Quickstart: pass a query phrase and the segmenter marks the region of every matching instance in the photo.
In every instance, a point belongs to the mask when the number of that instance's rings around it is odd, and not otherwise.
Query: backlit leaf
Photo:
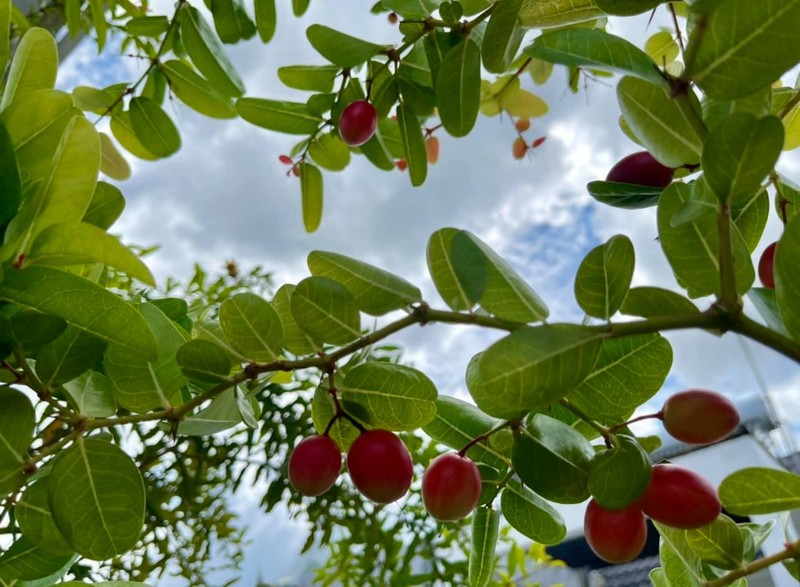
[[[219,311],[219,318],[223,333],[228,341],[234,349],[250,360],[261,362],[278,360],[283,344],[283,331],[281,321],[276,311],[266,300],[252,293],[239,293],[225,300],[222,304]]]
[[[467,135],[472,129],[477,119],[480,103],[480,73],[481,59],[479,47],[472,38],[466,38],[447,53],[439,68],[435,86],[436,94],[436,103],[441,121],[446,131],[453,136],[460,137]]]
[[[506,520],[511,526],[529,538],[545,545],[551,545],[560,543],[566,535],[566,527],[562,516],[545,500],[515,480],[511,480],[501,494],[501,509]]]
[[[8,106],[23,96],[37,90],[50,90],[54,88],[58,64],[58,53],[56,43],[52,35],[45,28],[33,27],[24,34],[15,51],[0,105],[0,112],[4,111]]]
[[[316,166],[308,163],[300,163],[301,200],[303,221],[306,232],[311,233],[315,232],[318,228],[320,224],[323,211],[323,181],[322,174]]]
[[[346,68],[350,68],[364,63],[383,50],[384,46],[361,40],[323,25],[316,24],[308,27],[306,34],[309,41],[316,51],[333,64]]]
[[[23,393],[7,386],[0,386],[0,493],[7,495],[17,490],[24,483],[23,463],[27,456],[28,447],[33,439],[33,434],[35,426],[35,416],[33,407],[30,401]]]
[[[291,297],[291,312],[298,325],[314,340],[321,343],[345,344],[360,336],[360,317],[356,300],[346,288],[337,282],[325,277],[309,277],[298,283]]]
[[[634,268],[634,250],[631,242],[625,235],[616,235],[603,244],[591,250],[584,259],[578,269],[575,280],[575,294],[579,305],[588,315],[607,320],[617,312],[629,290]]]
[[[469,561],[469,571],[468,571],[470,587],[486,587],[492,579],[494,569],[495,553],[497,543],[500,517],[499,512],[489,507],[478,507],[473,514],[472,525],[472,542]]]
[[[159,157],[168,157],[178,151],[181,145],[180,135],[175,125],[163,109],[154,101],[145,97],[136,97],[130,100],[130,119],[135,135],[147,151]]]
[[[719,495],[725,509],[732,514],[747,516],[780,512],[792,510],[800,507],[800,476],[792,472],[776,469],[761,467],[748,467],[735,472],[725,478],[719,486]]]

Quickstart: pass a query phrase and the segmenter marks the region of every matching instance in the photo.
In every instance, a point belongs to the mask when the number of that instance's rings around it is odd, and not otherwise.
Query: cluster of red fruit
[[[515,127],[519,135],[514,141],[512,145],[512,154],[515,159],[522,159],[528,151],[530,149],[538,148],[546,139],[546,137],[540,137],[536,139],[529,144],[522,135],[522,133],[530,129],[530,120],[527,118],[520,118],[515,123]]]
[[[650,481],[642,496],[625,508],[614,510],[604,509],[592,498],[587,508],[584,520],[584,531],[588,543],[597,556],[608,562],[619,564],[635,559],[643,550],[647,536],[646,515],[655,521],[674,528],[695,529],[708,525],[715,520],[723,509],[715,488],[706,480],[693,472],[675,465],[661,464],[653,467]],[[685,443],[704,445],[722,440],[734,431],[739,423],[739,415],[734,405],[722,395],[704,390],[690,390],[676,394],[669,398],[656,416],[662,419],[666,432]]]
[[[363,432],[353,443],[347,455],[347,468],[353,484],[367,498],[381,504],[391,503],[405,495],[412,483],[413,469],[411,455],[403,442],[392,432],[380,428]],[[423,501],[429,513],[439,520],[446,521],[458,520],[468,515],[477,505],[481,489],[481,479],[477,466],[471,460],[456,453],[449,453],[440,456],[431,462],[423,477],[422,484]],[[323,494],[333,486],[341,471],[341,451],[334,440],[324,435],[315,435],[302,440],[291,454],[288,466],[289,481],[299,493],[311,497]]]

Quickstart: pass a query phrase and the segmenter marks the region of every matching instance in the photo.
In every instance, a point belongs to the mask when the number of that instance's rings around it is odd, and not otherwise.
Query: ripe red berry
[[[651,481],[640,503],[644,513],[656,521],[675,528],[688,529],[700,528],[713,522],[722,511],[722,506],[715,488],[704,478],[689,470],[676,465],[661,464],[653,467]]]
[[[352,444],[347,457],[348,471],[355,486],[364,496],[378,503],[390,503],[402,497],[409,489],[413,475],[413,463],[409,452],[404,443],[390,431],[379,429],[363,432]]]
[[[427,511],[435,518],[442,521],[452,521],[464,518],[476,507],[480,495],[482,482],[478,468],[473,461],[456,453],[447,453],[436,458],[429,466],[424,474],[422,481],[422,496]]]
[[[359,100],[351,103],[344,109],[341,115],[339,123],[339,133],[343,141],[347,144],[354,147],[362,145],[369,141],[376,129],[377,125],[377,112],[373,105],[367,101],[363,100]]]
[[[405,171],[407,168],[407,162],[402,159],[395,161],[395,165],[397,169],[401,171]]]
[[[512,152],[514,159],[523,159],[528,149],[528,145],[526,144],[525,140],[520,137],[518,137],[514,142],[512,146]]]
[[[532,142],[531,146],[532,148],[536,148],[538,147],[545,142],[546,138],[547,137],[539,137]]]
[[[515,123],[515,127],[518,132],[524,132],[528,130],[531,126],[529,118],[519,118]]]
[[[759,279],[765,288],[775,289],[774,274],[774,259],[777,242],[772,242],[763,252],[759,261],[758,268]]]
[[[732,433],[737,427],[740,420],[738,412],[734,404],[723,395],[711,391],[701,390],[687,390],[673,395],[665,403],[662,409],[662,417],[665,430],[676,439],[689,444],[709,444],[723,439]]]
[[[279,161],[284,164],[289,165],[291,165],[293,162],[292,158],[286,155],[280,155],[279,157]]]
[[[320,495],[328,491],[333,485],[340,473],[342,459],[340,449],[334,440],[327,436],[315,435],[304,439],[294,449],[289,459],[288,470],[288,475],[291,485],[301,494],[312,497]]]
[[[610,563],[619,564],[634,560],[643,550],[647,536],[647,529],[645,516],[635,504],[620,510],[607,510],[598,505],[596,501],[592,499],[586,509],[584,521],[584,532],[588,544],[598,557]]]
[[[388,22],[391,24],[395,24],[398,22],[399,18],[397,14],[393,12],[391,12],[387,17]]]
[[[610,181],[655,187],[666,187],[672,182],[674,170],[661,164],[647,151],[641,151],[627,156],[614,165],[607,175],[606,181]]]
[[[439,155],[440,145],[438,137],[433,136],[429,136],[426,140],[426,150],[428,163],[434,164],[438,161]]]

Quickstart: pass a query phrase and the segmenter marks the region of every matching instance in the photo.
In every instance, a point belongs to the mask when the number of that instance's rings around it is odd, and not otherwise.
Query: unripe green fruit
[[[384,504],[393,502],[405,495],[411,484],[413,473],[413,465],[410,453],[403,442],[390,431],[377,429],[362,433],[351,445],[347,458],[348,471],[355,486],[362,494],[373,501]]]
[[[435,518],[442,521],[452,521],[461,519],[469,515],[476,506],[480,495],[482,482],[479,471],[474,462],[467,458],[454,453],[448,453],[438,457],[429,465],[422,479],[422,496],[427,511]]]
[[[291,484],[302,495],[312,497],[320,495],[326,492],[333,486],[341,471],[341,452],[336,442],[327,436],[316,435],[304,439],[294,449],[289,459],[288,470],[288,477]]]
[[[662,417],[665,430],[676,439],[689,444],[708,444],[722,440],[733,432],[737,427],[740,420],[738,412],[734,404],[723,395],[711,391],[701,390],[687,390],[673,395],[665,403],[662,409]]]
[[[339,123],[339,134],[343,141],[350,146],[355,147],[362,145],[369,141],[375,132],[377,125],[377,113],[375,107],[370,103],[364,100],[359,100],[351,103],[344,109],[341,115]]]
[[[607,510],[598,505],[593,498],[587,506],[584,519],[584,533],[588,544],[598,557],[609,563],[620,564],[636,559],[645,546],[647,535],[647,529],[645,516],[635,504],[620,510]]]
[[[610,181],[654,187],[666,187],[672,182],[674,170],[661,164],[647,151],[642,151],[626,156],[613,166],[607,176],[606,181]]]
[[[656,521],[675,528],[686,529],[696,529],[707,525],[714,521],[723,509],[716,490],[706,479],[687,469],[675,465],[661,464],[653,467],[651,481],[640,504],[645,514]]]

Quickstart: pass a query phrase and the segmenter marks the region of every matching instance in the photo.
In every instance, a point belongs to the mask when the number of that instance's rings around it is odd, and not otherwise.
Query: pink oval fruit
[[[478,468],[473,461],[456,453],[447,453],[436,458],[429,466],[425,472],[422,481],[422,496],[427,511],[435,518],[442,521],[452,521],[464,518],[476,507],[480,495],[482,482]]]
[[[674,170],[661,164],[647,151],[643,151],[634,153],[623,158],[612,167],[607,176],[606,181],[610,181],[654,187],[666,187],[672,182]]]
[[[363,100],[351,102],[344,110],[341,115],[339,123],[339,134],[343,141],[350,146],[355,147],[362,145],[369,141],[376,129],[377,125],[377,112],[373,105],[367,101]]]
[[[695,389],[677,393],[671,396],[665,403],[662,409],[662,417],[665,430],[676,439],[689,444],[708,444],[722,440],[733,432],[737,427],[740,421],[739,414],[734,404],[726,397],[716,392]]]
[[[333,485],[340,474],[342,461],[341,452],[336,442],[327,436],[315,435],[304,439],[294,449],[289,459],[288,468],[288,475],[291,485],[301,494],[312,497],[320,495],[328,491]]]
[[[672,527],[684,529],[695,529],[709,524],[715,520],[723,509],[715,488],[704,478],[689,470],[676,465],[662,464],[653,467],[651,481],[640,503],[645,514],[656,521]]]
[[[637,558],[645,546],[647,535],[646,519],[642,511],[635,505],[619,510],[607,510],[598,505],[596,501],[592,499],[586,509],[584,520],[584,532],[588,544],[598,557],[609,563],[618,564],[628,562]]]
[[[775,287],[774,274],[774,259],[777,242],[772,242],[763,252],[759,260],[758,269],[759,279],[765,288],[774,289]]]
[[[409,489],[413,475],[413,465],[410,453],[403,442],[391,431],[376,429],[362,433],[351,445],[347,458],[348,471],[355,486],[364,496],[378,503],[390,503],[402,497]]]

